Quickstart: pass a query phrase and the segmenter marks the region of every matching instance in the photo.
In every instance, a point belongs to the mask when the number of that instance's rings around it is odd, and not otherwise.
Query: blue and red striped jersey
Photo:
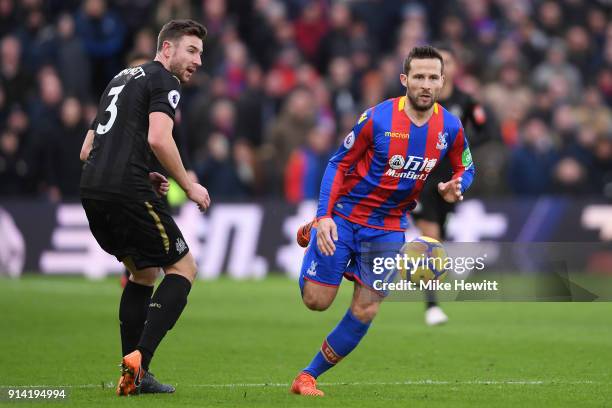
[[[401,231],[409,227],[406,215],[419,195],[429,174],[440,162],[443,157],[448,154],[453,168],[453,178],[462,177],[461,187],[464,192],[472,182],[475,170],[467,140],[460,120],[437,103],[434,106],[434,111],[428,122],[421,126],[414,125],[404,111],[406,96],[387,100],[364,112],[357,123],[328,163],[321,185],[317,214],[318,219],[336,214],[355,223],[379,229]]]

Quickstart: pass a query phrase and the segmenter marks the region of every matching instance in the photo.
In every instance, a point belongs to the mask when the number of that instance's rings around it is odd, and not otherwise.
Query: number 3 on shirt
[[[119,95],[123,89],[125,85],[121,85],[123,86],[119,86],[111,88],[108,95],[113,97],[109,105],[106,109],[110,113],[110,117],[108,121],[105,125],[98,124],[96,129],[96,133],[100,134],[104,134],[108,132],[111,128],[116,120],[117,114],[117,108],[116,103]]]

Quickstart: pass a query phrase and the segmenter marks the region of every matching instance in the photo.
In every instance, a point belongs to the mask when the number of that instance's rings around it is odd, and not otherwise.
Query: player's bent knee
[[[164,272],[167,274],[177,274],[182,276],[189,280],[192,284],[197,274],[197,266],[191,252],[188,252],[184,257],[174,264],[164,268]]]
[[[157,272],[151,272],[153,273],[139,274],[131,274],[130,280],[140,285],[149,286],[154,286],[158,276]]]
[[[130,273],[130,281],[131,281],[140,285],[149,286],[154,286],[156,280],[159,274],[159,267],[153,267],[141,269],[137,269],[130,257],[126,257],[122,261]]]
[[[333,301],[337,292],[337,288],[331,287],[326,287],[314,284],[311,282],[307,282],[304,288],[302,298],[303,302],[308,309],[315,311],[324,311],[329,308]]]
[[[380,306],[380,302],[373,302],[364,304],[360,303],[355,303],[351,305],[351,311],[354,316],[360,321],[364,323],[369,323],[374,319],[378,312]]]
[[[331,304],[332,303],[324,299],[319,298],[315,296],[311,296],[304,294],[303,298],[303,302],[308,309],[315,311],[324,311],[328,309]]]

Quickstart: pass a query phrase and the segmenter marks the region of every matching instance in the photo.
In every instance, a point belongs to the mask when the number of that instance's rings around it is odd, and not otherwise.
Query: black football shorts
[[[422,191],[418,200],[420,205],[411,213],[415,220],[423,220],[433,222],[439,225],[442,239],[445,239],[445,225],[448,214],[454,210],[456,204],[446,202],[438,192],[437,189],[437,183],[429,183]]]
[[[171,265],[177,262],[188,253],[189,249],[178,227],[161,200],[141,201],[110,201],[82,198],[82,204],[84,208],[89,222],[90,230],[101,247],[108,253],[113,255],[120,261],[126,257],[131,257],[137,269],[141,269],[149,267],[162,267]]]

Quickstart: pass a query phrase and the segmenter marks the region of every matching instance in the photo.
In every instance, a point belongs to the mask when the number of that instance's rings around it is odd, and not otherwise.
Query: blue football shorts
[[[375,290],[375,281],[393,282],[395,275],[395,270],[380,271],[380,259],[397,255],[405,241],[404,232],[383,230],[364,226],[347,220],[335,214],[332,218],[336,224],[338,233],[338,239],[335,243],[336,249],[332,256],[323,255],[317,247],[316,228],[312,229],[310,242],[305,252],[299,280],[300,288],[303,291],[305,281],[310,281],[316,284],[333,287],[339,286],[343,276],[349,280],[357,281],[362,285],[373,290],[382,295],[386,295],[386,291]]]

